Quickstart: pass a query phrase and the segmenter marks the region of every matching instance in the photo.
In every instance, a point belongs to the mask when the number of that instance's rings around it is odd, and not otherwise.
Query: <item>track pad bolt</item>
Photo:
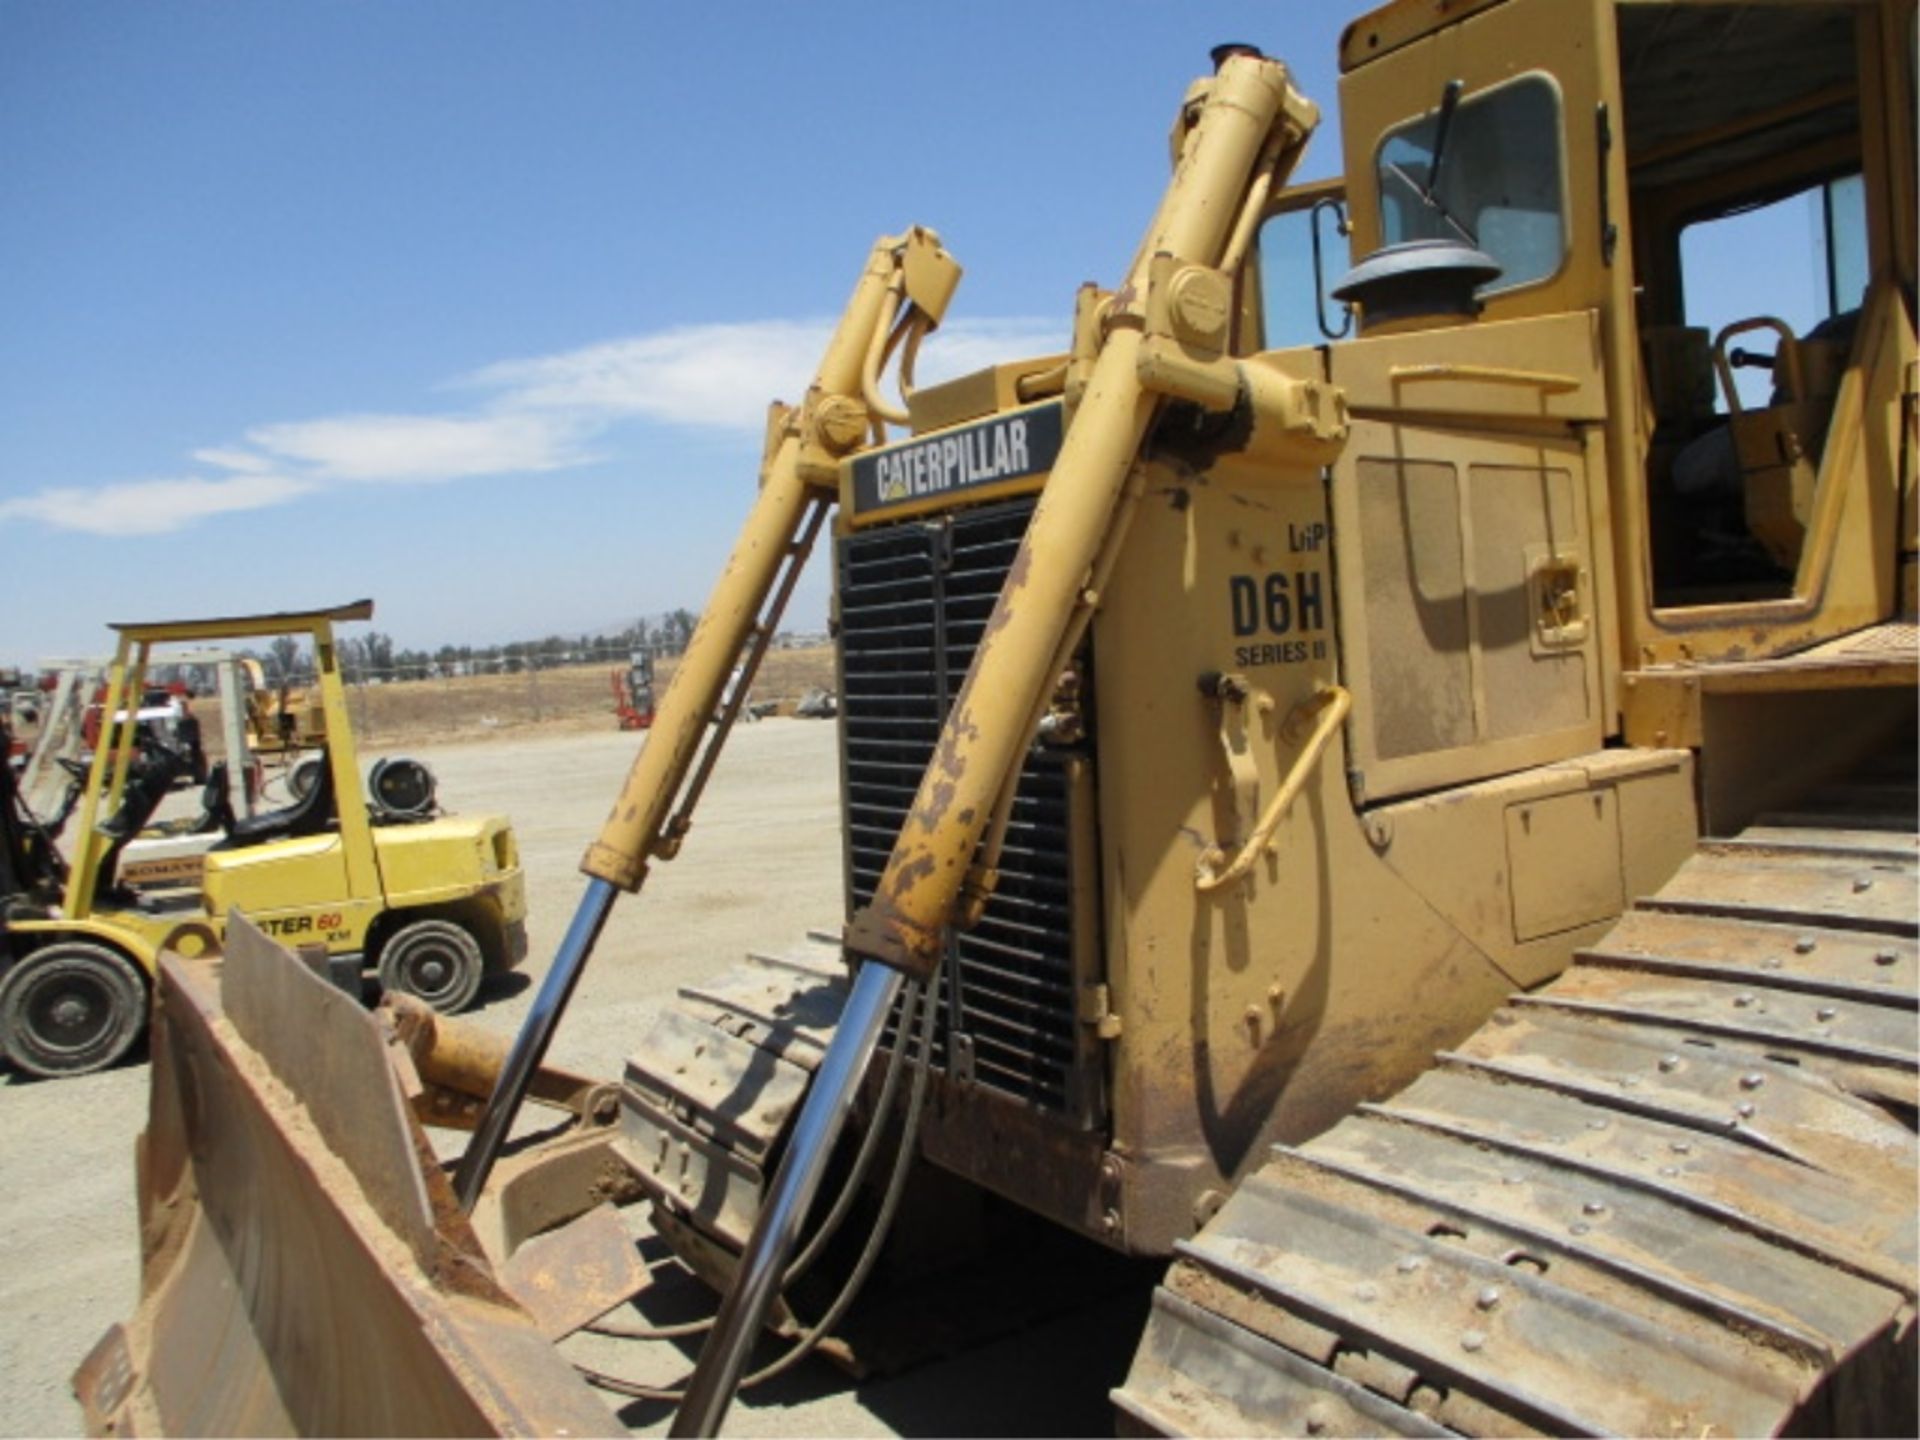
[[[1489,1311],[1493,1309],[1499,1304],[1501,1297],[1501,1292],[1497,1287],[1489,1286],[1482,1289],[1476,1297],[1476,1306],[1483,1311]]]
[[[1209,1188],[1201,1192],[1193,1205],[1193,1217],[1196,1230],[1210,1222],[1224,1204],[1227,1198],[1223,1192]]]

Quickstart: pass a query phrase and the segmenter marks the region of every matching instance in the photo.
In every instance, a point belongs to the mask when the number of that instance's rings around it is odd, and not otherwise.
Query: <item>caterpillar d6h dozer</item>
[[[606,1430],[613,1422],[550,1341],[633,1292],[633,1245],[605,1203],[650,1202],[657,1229],[725,1295],[676,1416],[676,1434],[713,1432],[764,1325],[800,1332],[797,1354],[839,1325],[883,1235],[937,1251],[942,1222],[900,1200],[904,1175],[940,1176],[1167,1268],[1116,1407],[1122,1427],[1165,1433],[1912,1433],[1916,1267],[1915,316],[1913,3],[1658,4],[1647,0],[1399,0],[1351,25],[1341,47],[1345,182],[1286,185],[1318,116],[1276,60],[1226,46],[1177,111],[1171,185],[1118,286],[1079,293],[1070,348],[890,399],[877,380],[942,318],[959,270],[924,229],[878,243],[802,406],[775,409],[753,512],[586,869],[588,892],[512,1049],[487,1053],[444,1023],[329,1009],[325,1044],[271,1023],[314,977],[241,930],[220,967],[168,958],[141,1184],[146,1262],[140,1314],[104,1338],[76,1381],[96,1427],[197,1432]],[[546,1048],[612,902],[677,852],[718,749],[798,567],[833,514],[848,924],[800,953],[749,961],[681,993],[617,1082],[599,1089],[543,1067]],[[1771,287],[1717,337],[1687,326],[1688,228],[1795,195],[1819,205],[1830,317],[1801,331],[1766,316]],[[1287,332],[1320,298],[1317,230],[1348,232],[1350,338]],[[527,1096],[570,1104],[579,1121],[494,1163]],[[451,1179],[434,1164],[409,1106],[477,1129]],[[1741,395],[1735,337],[1772,332],[1771,386]],[[806,1304],[786,1283],[818,1260],[831,1305]]]

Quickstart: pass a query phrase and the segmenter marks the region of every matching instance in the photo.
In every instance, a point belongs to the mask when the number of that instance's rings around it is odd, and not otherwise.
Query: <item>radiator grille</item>
[[[912,522],[844,537],[838,551],[848,892],[854,908],[870,900],[1022,537],[1034,502],[1024,500],[927,522]],[[1076,1094],[1067,782],[1062,756],[1036,748],[1025,763],[1001,863],[999,884],[977,928],[952,936],[941,992],[935,1059],[948,1073],[1053,1110],[1070,1109]]]

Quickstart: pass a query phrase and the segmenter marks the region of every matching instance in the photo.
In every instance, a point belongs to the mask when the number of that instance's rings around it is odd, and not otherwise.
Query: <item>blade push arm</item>
[[[880,432],[881,422],[867,404],[874,363],[895,333],[920,334],[938,323],[961,273],[930,230],[917,228],[876,242],[800,409],[774,407],[758,495],[658,710],[653,726],[603,827],[581,864],[591,881],[508,1057],[453,1182],[461,1204],[471,1211],[619,892],[639,890],[653,859],[671,859],[686,832],[692,808],[747,687],[743,682],[724,715],[720,709],[727,681],[744,654],[750,670],[773,632],[825,507],[836,493],[839,460]]]
[[[1292,89],[1283,65],[1252,54],[1234,54],[1206,87],[1183,141],[1175,174],[1122,286],[1108,308],[1077,412],[870,905],[855,915],[847,934],[849,949],[921,979],[938,965],[943,929],[952,922],[983,834],[1005,797],[1069,647],[1098,599],[1096,583],[1131,511],[1123,492],[1164,394],[1147,332],[1155,303],[1178,305],[1183,276],[1214,274],[1243,247],[1243,220],[1296,159],[1315,120],[1315,109]],[[1207,281],[1193,278],[1185,288],[1198,291]]]
[[[960,275],[932,232],[918,228],[877,241],[799,412],[776,411],[759,494],[658,710],[650,733],[598,838],[589,848],[580,868],[588,875],[629,891],[639,889],[651,858],[670,856],[683,833],[668,817],[728,681],[812,497],[837,492],[839,460],[865,442],[874,420],[862,386],[867,357],[878,339],[892,333],[897,310],[909,307],[904,323],[937,322]]]

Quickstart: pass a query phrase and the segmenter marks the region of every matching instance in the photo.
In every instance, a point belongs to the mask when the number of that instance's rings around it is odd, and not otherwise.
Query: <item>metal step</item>
[[[1910,815],[1898,832],[1882,828],[1894,806],[1836,786],[1814,828],[1769,819],[1730,841],[1707,841],[1660,892],[1641,901],[1551,985],[1512,1001],[1415,1084],[1296,1148],[1282,1148],[1242,1186],[1170,1267],[1127,1382],[1114,1396],[1123,1429],[1164,1434],[1455,1432],[1585,1434],[1913,1433],[1919,1152],[1915,1136],[1920,875]]]

